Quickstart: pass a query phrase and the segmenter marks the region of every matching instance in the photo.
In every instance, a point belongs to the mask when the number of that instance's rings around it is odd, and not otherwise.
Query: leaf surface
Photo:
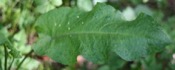
[[[137,59],[144,57],[152,52],[153,52],[171,42],[170,41],[170,40],[166,33],[162,31],[162,30],[158,24],[149,16],[144,14],[140,14],[135,20],[131,21],[126,21],[122,19],[122,16],[120,12],[115,10],[114,8],[108,5],[102,4],[97,4],[93,9],[93,10],[89,12],[85,12],[76,8],[61,7],[61,8],[50,11],[41,16],[36,22],[36,28],[39,34],[39,38],[38,40],[34,45],[34,52],[40,55],[46,55],[50,57],[54,60],[64,64],[72,64],[76,63],[76,57],[79,55],[83,55],[86,59],[91,61],[95,63],[103,63],[107,61],[110,53],[114,52],[122,58],[129,61]]]
[[[6,40],[6,38],[4,34],[0,31],[0,45],[4,44]]]

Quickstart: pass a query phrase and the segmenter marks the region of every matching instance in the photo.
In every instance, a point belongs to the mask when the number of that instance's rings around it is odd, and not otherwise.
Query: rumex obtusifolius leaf
[[[119,56],[125,60],[131,61],[132,60],[138,59],[144,57],[170,43],[170,40],[166,33],[162,31],[160,27],[157,23],[153,18],[149,16],[144,14],[140,14],[135,20],[131,21],[126,21],[122,19],[122,16],[120,12],[115,10],[114,8],[108,5],[98,3],[95,7],[94,7],[92,11],[87,12],[80,10],[76,8],[62,7],[58,9],[55,9],[44,14],[37,19],[35,26],[39,35],[39,39],[37,41],[34,45],[34,50],[36,54],[41,55],[46,55],[53,59],[54,60],[63,64],[68,64],[68,65],[76,63],[76,57],[79,55],[83,55],[86,59],[95,63],[103,63],[108,60],[108,57],[111,52],[114,52]]]

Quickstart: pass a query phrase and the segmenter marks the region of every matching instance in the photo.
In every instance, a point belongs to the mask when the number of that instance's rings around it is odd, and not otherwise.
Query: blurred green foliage
[[[35,31],[34,27],[33,27],[36,20],[40,15],[49,11],[55,8],[58,8],[63,6],[76,7],[80,8],[86,11],[90,11],[94,5],[98,2],[103,2],[107,4],[111,5],[117,9],[122,10],[122,15],[129,20],[133,20],[138,14],[142,12],[147,14],[151,16],[155,19],[157,20],[157,22],[161,24],[161,25],[171,38],[173,41],[171,45],[165,47],[165,48],[166,49],[159,52],[155,54],[157,55],[152,55],[141,60],[137,60],[129,62],[127,62],[123,60],[117,56],[113,56],[117,59],[110,58],[110,62],[102,65],[91,64],[91,65],[95,66],[91,68],[87,67],[89,66],[89,62],[87,61],[81,66],[82,65],[69,66],[65,66],[59,63],[53,61],[44,57],[38,56],[33,53],[28,56],[20,68],[20,70],[44,70],[42,69],[49,70],[70,70],[74,69],[79,70],[89,70],[87,69],[96,70],[175,70],[175,16],[175,1],[173,0],[0,0],[0,23],[1,33],[3,33],[11,43],[12,47],[20,52],[21,55],[22,56],[14,59],[11,54],[7,55],[9,56],[8,63],[8,67],[13,62],[11,69],[14,70],[16,69],[24,57],[30,52],[32,47],[31,46],[33,43],[37,38],[37,34]],[[4,58],[5,60],[4,53],[4,49],[2,45],[0,47],[0,70],[4,70]],[[10,49],[8,48],[9,53],[10,53]],[[1,34],[0,38],[3,35]]]

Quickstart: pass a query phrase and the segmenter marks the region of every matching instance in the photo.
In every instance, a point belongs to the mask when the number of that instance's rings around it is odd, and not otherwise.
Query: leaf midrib
[[[75,32],[73,33],[64,33],[56,35],[52,35],[52,37],[56,37],[54,36],[58,37],[62,37],[67,36],[78,35],[76,36],[81,35],[100,35],[113,36],[121,35],[126,36],[134,36],[141,37],[145,37],[145,35],[143,34],[134,34],[120,33],[116,32],[114,33],[110,32],[112,33],[108,32]]]

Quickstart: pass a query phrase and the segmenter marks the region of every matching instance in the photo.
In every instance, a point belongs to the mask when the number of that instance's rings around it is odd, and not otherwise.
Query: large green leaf
[[[122,58],[129,61],[132,60],[138,59],[144,57],[150,53],[153,52],[169,43],[170,41],[167,35],[162,30],[158,24],[149,16],[144,14],[140,14],[135,20],[131,21],[124,21],[119,11],[117,11],[112,7],[108,5],[102,4],[97,4],[93,9],[93,10],[89,12],[85,12],[75,8],[62,7],[58,9],[55,9],[43,15],[36,21],[36,25],[35,25],[39,34],[39,38],[37,42],[35,43],[34,48],[35,53],[39,54],[40,55],[46,55],[50,57],[54,60],[64,64],[72,64],[76,62],[76,58],[79,54],[83,55],[86,59],[91,61],[95,63],[102,63],[108,60],[109,54],[109,53],[114,52]]]

